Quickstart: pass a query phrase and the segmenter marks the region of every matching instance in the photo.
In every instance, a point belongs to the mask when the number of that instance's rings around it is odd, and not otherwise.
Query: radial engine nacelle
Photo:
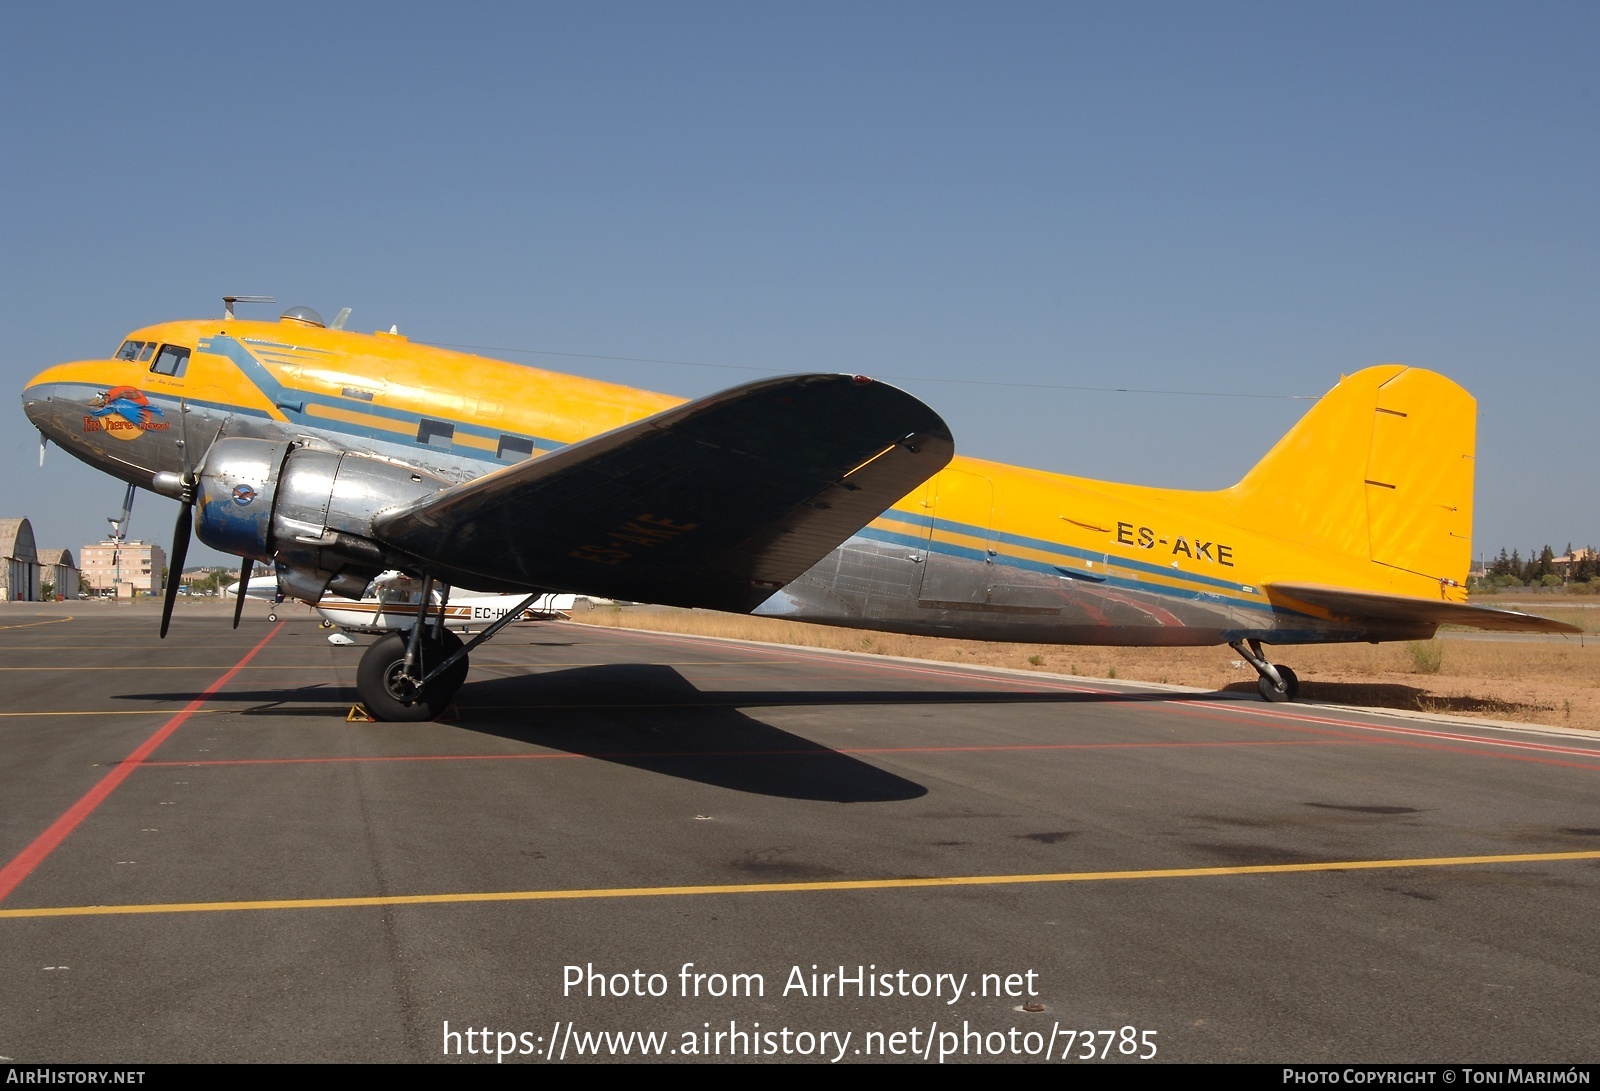
[[[282,593],[314,604],[327,591],[358,599],[375,575],[397,565],[397,559],[372,541],[371,528],[375,514],[446,488],[452,483],[408,466],[360,454],[307,447],[280,441],[234,437],[218,440],[207,453],[196,489],[198,536],[206,545],[238,556],[276,562]]]

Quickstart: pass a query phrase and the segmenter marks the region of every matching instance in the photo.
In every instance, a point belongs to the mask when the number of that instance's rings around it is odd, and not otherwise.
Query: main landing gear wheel
[[[444,675],[428,684],[420,693],[405,673],[408,633],[392,633],[375,642],[364,653],[357,672],[357,690],[361,701],[376,720],[392,722],[422,722],[434,719],[443,712],[464,682],[471,668],[465,655]],[[426,632],[419,642],[417,674],[423,677],[436,665],[462,647],[462,641],[447,629],[438,640]]]
[[[1280,664],[1274,664],[1275,668],[1284,683],[1281,687],[1263,674],[1258,680],[1258,689],[1263,699],[1269,702],[1280,702],[1293,701],[1298,696],[1299,684],[1297,676],[1293,670]]]

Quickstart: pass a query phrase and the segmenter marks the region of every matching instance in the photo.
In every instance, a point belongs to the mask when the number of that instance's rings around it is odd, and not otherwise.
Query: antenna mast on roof
[[[225,319],[233,320],[235,316],[234,307],[236,303],[265,304],[276,304],[274,297],[258,295],[225,295],[223,299],[225,306]]]

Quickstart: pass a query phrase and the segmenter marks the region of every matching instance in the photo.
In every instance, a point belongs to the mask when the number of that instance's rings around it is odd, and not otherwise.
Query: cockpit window
[[[190,353],[190,349],[172,345],[163,345],[154,362],[149,369],[152,374],[181,377],[186,366]]]
[[[139,355],[139,359],[141,362],[150,360],[157,346],[157,342],[148,342],[143,344],[142,350]]]
[[[140,352],[147,346],[144,342],[129,340],[124,341],[115,358],[127,361],[134,361],[138,359]]]

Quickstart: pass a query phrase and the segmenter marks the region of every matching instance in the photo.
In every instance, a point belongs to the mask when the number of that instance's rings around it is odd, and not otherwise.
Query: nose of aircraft
[[[42,431],[49,401],[53,395],[54,383],[46,379],[50,372],[46,371],[36,376],[27,384],[22,392],[22,399],[24,411],[31,423]]]
[[[81,392],[92,389],[96,380],[105,367],[106,361],[84,361],[76,363],[56,365],[36,374],[21,391],[24,411],[31,423],[42,433],[53,438],[57,426],[54,419],[66,411],[66,406],[53,403],[72,400],[75,394],[80,401],[85,395]]]

